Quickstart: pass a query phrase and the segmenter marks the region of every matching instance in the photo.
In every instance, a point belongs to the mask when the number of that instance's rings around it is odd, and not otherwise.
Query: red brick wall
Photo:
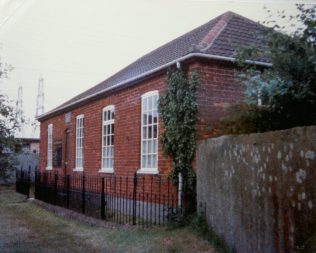
[[[232,104],[241,101],[243,97],[243,90],[241,85],[236,82],[235,77],[235,68],[230,62],[221,62],[221,63],[213,61],[214,62],[206,62],[196,63],[190,67],[199,73],[200,84],[197,101],[198,105],[198,120],[196,128],[197,130],[197,135],[198,141],[216,135],[219,129],[219,122],[225,114],[225,108],[228,104]]]
[[[101,129],[102,109],[106,106],[111,104],[115,105],[115,134],[114,143],[115,147],[114,164],[114,174],[121,176],[132,176],[136,170],[140,168],[140,145],[141,103],[141,95],[149,91],[158,90],[160,95],[164,90],[166,77],[163,74],[142,82],[129,88],[124,89],[101,99],[96,100],[71,111],[70,136],[70,144],[71,156],[68,166],[70,173],[75,166],[75,119],[77,115],[84,114],[84,170],[87,175],[97,174],[101,166]],[[234,81],[234,71],[233,66],[229,63],[214,62],[196,62],[187,67],[191,70],[195,69],[198,72],[201,83],[198,92],[198,101],[199,109],[197,129],[197,136],[199,140],[210,136],[215,133],[218,126],[218,122],[223,114],[222,110],[225,103],[231,103],[241,99],[242,95],[242,89]],[[47,147],[47,125],[53,123],[53,143],[64,139],[65,121],[65,113],[59,115],[41,122],[40,165],[41,170],[45,169],[46,165]],[[158,149],[158,162],[159,174],[168,175],[170,168],[170,162],[167,157],[163,154],[162,146],[159,142]],[[162,132],[162,127],[160,123],[159,130],[160,136]],[[62,168],[55,168],[53,169],[62,172]]]
[[[115,132],[114,143],[115,147],[114,164],[114,170],[116,175],[133,176],[134,172],[140,168],[140,149],[141,99],[141,95],[149,91],[156,90],[160,93],[164,90],[165,84],[165,76],[159,76],[135,86],[120,91],[105,98],[100,99],[80,107],[71,111],[70,135],[71,145],[71,158],[68,165],[71,171],[75,166],[75,119],[77,115],[84,114],[84,170],[86,174],[96,174],[101,167],[101,135],[102,131],[101,127],[102,113],[102,109],[108,105],[115,105]],[[63,114],[41,122],[41,140],[40,169],[42,170],[46,167],[47,145],[47,125],[53,123],[53,142],[63,139],[63,133],[66,128],[65,121],[65,112]],[[170,164],[162,150],[162,146],[158,143],[158,165],[160,174],[168,174]],[[159,134],[162,132],[162,128],[158,126]],[[56,170],[62,171],[62,168]]]

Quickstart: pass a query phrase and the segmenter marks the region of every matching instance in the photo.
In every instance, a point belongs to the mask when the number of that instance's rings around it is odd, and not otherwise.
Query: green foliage
[[[316,4],[306,9],[304,5],[296,5],[300,13],[295,17],[289,17],[291,22],[296,21],[301,25],[295,31],[288,35],[279,30],[279,26],[275,26],[264,31],[261,39],[267,47],[242,49],[239,53],[239,63],[245,63],[245,59],[255,59],[262,58],[269,59],[272,64],[272,68],[258,69],[254,66],[243,64],[244,70],[238,75],[238,80],[243,82],[246,91],[245,94],[246,102],[249,106],[238,112],[243,122],[253,124],[250,127],[245,125],[244,129],[251,129],[252,132],[261,132],[265,131],[289,128],[297,126],[312,125],[316,124]],[[230,126],[234,125],[238,120],[236,116],[235,119],[231,119]],[[281,18],[286,18],[285,14],[281,12]],[[257,104],[259,99],[263,106]],[[235,111],[239,110],[238,105]],[[230,120],[226,118],[226,123]]]
[[[184,211],[180,209],[177,211],[172,213],[171,216],[170,223],[168,224],[170,228],[179,228],[183,227],[191,225],[190,224],[191,219],[191,215],[188,215],[186,211],[185,213]]]
[[[190,225],[195,232],[196,232],[210,242],[210,244],[215,248],[216,252],[223,253],[230,253],[235,252],[233,248],[232,251],[227,244],[224,239],[217,234],[212,227],[209,226],[205,217],[205,214],[196,214],[190,218]]]
[[[227,111],[229,116],[223,119],[221,123],[222,129],[222,133],[235,135],[240,134],[245,134],[255,132],[263,132],[269,129],[274,129],[270,124],[274,124],[270,117],[270,111],[265,107],[259,107],[255,105],[243,103],[239,103],[234,105],[227,108]]]
[[[15,130],[19,127],[21,122],[17,119],[16,114],[12,106],[10,105],[8,97],[0,93],[0,178],[5,179],[8,171],[14,169],[13,165],[14,161],[13,157],[9,153],[14,149],[17,142],[13,135]],[[0,63],[0,78],[3,78],[7,77],[7,73],[13,68],[9,65]]]
[[[197,234],[209,242],[215,250],[219,253],[231,253],[235,252],[233,249],[231,250],[223,238],[218,235],[214,230],[207,222],[206,218],[205,213],[197,214],[196,212],[188,215],[181,210],[173,214],[171,221],[169,225],[171,229],[185,227],[189,227]]]
[[[192,162],[195,152],[195,126],[197,119],[197,111],[196,94],[199,81],[196,73],[192,74],[191,80],[188,79],[183,71],[179,70],[169,70],[167,74],[167,91],[159,98],[159,108],[160,116],[164,124],[164,131],[161,139],[165,153],[171,157],[172,161],[172,177],[177,183],[178,175],[180,172],[183,178],[184,186],[184,193],[195,191],[195,174],[192,168]]]

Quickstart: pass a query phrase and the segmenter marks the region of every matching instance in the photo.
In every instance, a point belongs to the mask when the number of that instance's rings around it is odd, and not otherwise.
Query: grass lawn
[[[134,227],[110,227],[95,225],[86,222],[68,218],[49,211],[33,202],[29,201],[22,195],[15,193],[13,188],[0,187],[0,252],[44,252],[48,253],[55,252],[138,252],[192,252],[196,253],[201,252],[215,253],[209,243],[196,235],[191,229],[187,228],[176,229],[158,228],[145,229]]]

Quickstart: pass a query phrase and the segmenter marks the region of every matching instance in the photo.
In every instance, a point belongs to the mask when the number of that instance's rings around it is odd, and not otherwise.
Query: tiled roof
[[[132,79],[143,76],[167,64],[185,56],[196,53],[208,56],[233,57],[237,48],[242,46],[249,45],[260,46],[260,42],[256,33],[263,30],[264,26],[232,12],[227,12],[181,36],[162,46],[143,56],[109,78],[93,87],[69,100],[60,106],[47,113],[40,116],[39,119],[45,118],[52,114],[68,108],[69,107],[110,89],[118,86],[127,84]]]

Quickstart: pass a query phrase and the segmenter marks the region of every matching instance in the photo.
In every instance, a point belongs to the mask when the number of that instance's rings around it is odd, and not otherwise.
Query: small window
[[[49,170],[53,169],[52,168],[52,139],[53,129],[53,125],[51,124],[49,124],[47,130],[47,165],[46,169]]]
[[[74,171],[83,171],[83,153],[84,135],[84,115],[80,115],[76,117],[76,140],[75,167]]]
[[[105,107],[102,112],[102,135],[101,166],[101,170],[98,172],[108,172],[112,173],[114,170],[114,124],[115,120],[114,116],[115,114],[113,105],[112,105]]]
[[[61,167],[62,165],[62,144],[61,142],[57,142],[55,143],[54,144],[53,161],[53,166],[56,167]]]
[[[71,112],[69,112],[65,114],[65,123],[68,127],[70,125],[71,119]]]
[[[154,173],[152,174],[158,173],[158,100],[159,96],[158,91],[153,91],[146,93],[142,96],[141,113],[141,166],[140,173]]]

